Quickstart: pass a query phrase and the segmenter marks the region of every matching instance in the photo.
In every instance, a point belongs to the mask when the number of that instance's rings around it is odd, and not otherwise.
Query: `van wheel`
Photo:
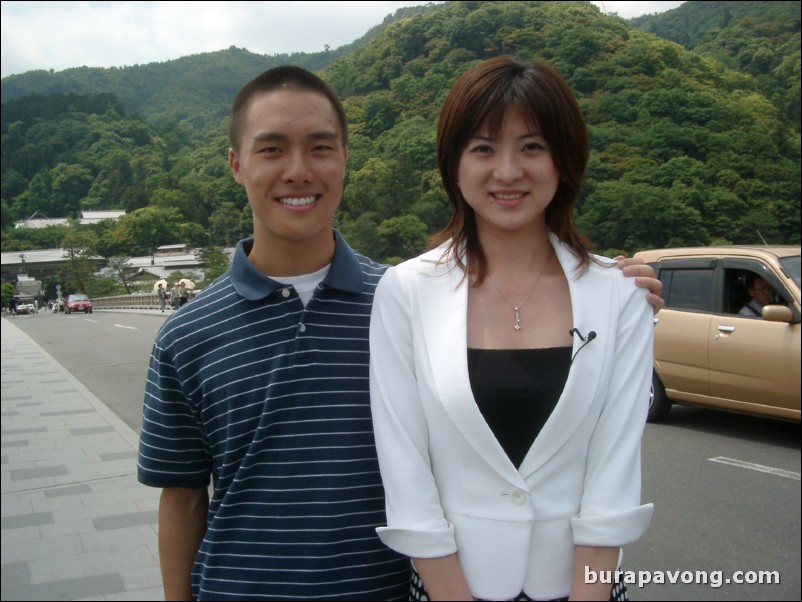
[[[652,384],[650,392],[649,407],[647,417],[647,422],[652,423],[663,421],[667,416],[671,408],[672,403],[666,395],[665,389],[657,374],[653,371]]]

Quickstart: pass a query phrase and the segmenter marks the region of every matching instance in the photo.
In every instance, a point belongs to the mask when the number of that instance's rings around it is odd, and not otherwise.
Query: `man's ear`
[[[229,165],[231,169],[233,176],[234,180],[239,184],[243,184],[240,169],[240,162],[238,156],[236,152],[233,148],[228,148],[228,155]]]

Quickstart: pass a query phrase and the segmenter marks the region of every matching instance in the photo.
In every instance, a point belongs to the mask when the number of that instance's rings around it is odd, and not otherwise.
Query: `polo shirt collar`
[[[232,284],[237,292],[247,300],[252,301],[263,299],[284,286],[279,282],[263,274],[249,261],[248,257],[253,245],[253,238],[241,240],[237,245],[229,273]],[[335,250],[330,269],[322,284],[327,287],[357,294],[363,291],[363,277],[361,267],[357,256],[337,230],[333,230],[335,242]]]

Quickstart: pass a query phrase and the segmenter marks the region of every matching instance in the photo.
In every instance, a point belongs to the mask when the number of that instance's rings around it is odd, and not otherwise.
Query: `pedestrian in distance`
[[[180,296],[180,292],[179,287],[177,281],[171,289],[170,294],[171,306],[173,310],[177,310],[179,306]]]
[[[441,234],[442,246],[388,270],[376,289],[370,333],[372,417],[386,497],[387,524],[377,531],[390,548],[413,559],[412,600],[627,600],[623,583],[585,583],[586,570],[611,575],[619,565],[621,547],[638,539],[649,524],[653,505],[640,503],[640,442],[647,412],[652,371],[653,315],[634,283],[612,268],[616,262],[591,254],[588,243],[575,228],[572,216],[589,156],[587,129],[577,101],[562,76],[545,63],[524,64],[501,56],[475,65],[458,79],[445,99],[437,129],[437,162],[452,209],[451,220]]]
[[[163,285],[160,281],[158,284],[157,290],[159,306],[161,312],[164,312],[166,301],[166,292]]]
[[[137,476],[142,483],[162,489],[159,513],[159,551],[166,599],[326,599],[373,600],[406,599],[409,579],[409,559],[381,543],[374,529],[385,523],[384,494],[378,467],[370,412],[368,331],[374,290],[387,267],[353,251],[333,226],[333,217],[343,195],[347,153],[347,126],[342,103],[332,89],[316,75],[297,67],[285,66],[269,70],[245,85],[234,98],[229,122],[229,162],[234,179],[245,188],[253,215],[254,237],[239,242],[230,269],[165,321],[154,344],[146,384]],[[651,300],[659,307],[660,285],[647,265],[629,266],[644,286],[653,288]]]
[[[179,295],[179,307],[182,306],[188,302],[188,289],[183,281],[179,281],[178,287]]]

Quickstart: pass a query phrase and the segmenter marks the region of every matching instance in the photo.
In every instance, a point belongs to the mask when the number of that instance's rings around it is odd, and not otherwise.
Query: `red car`
[[[92,303],[86,294],[73,294],[66,297],[64,309],[66,315],[78,311],[86,313],[92,313]]]

